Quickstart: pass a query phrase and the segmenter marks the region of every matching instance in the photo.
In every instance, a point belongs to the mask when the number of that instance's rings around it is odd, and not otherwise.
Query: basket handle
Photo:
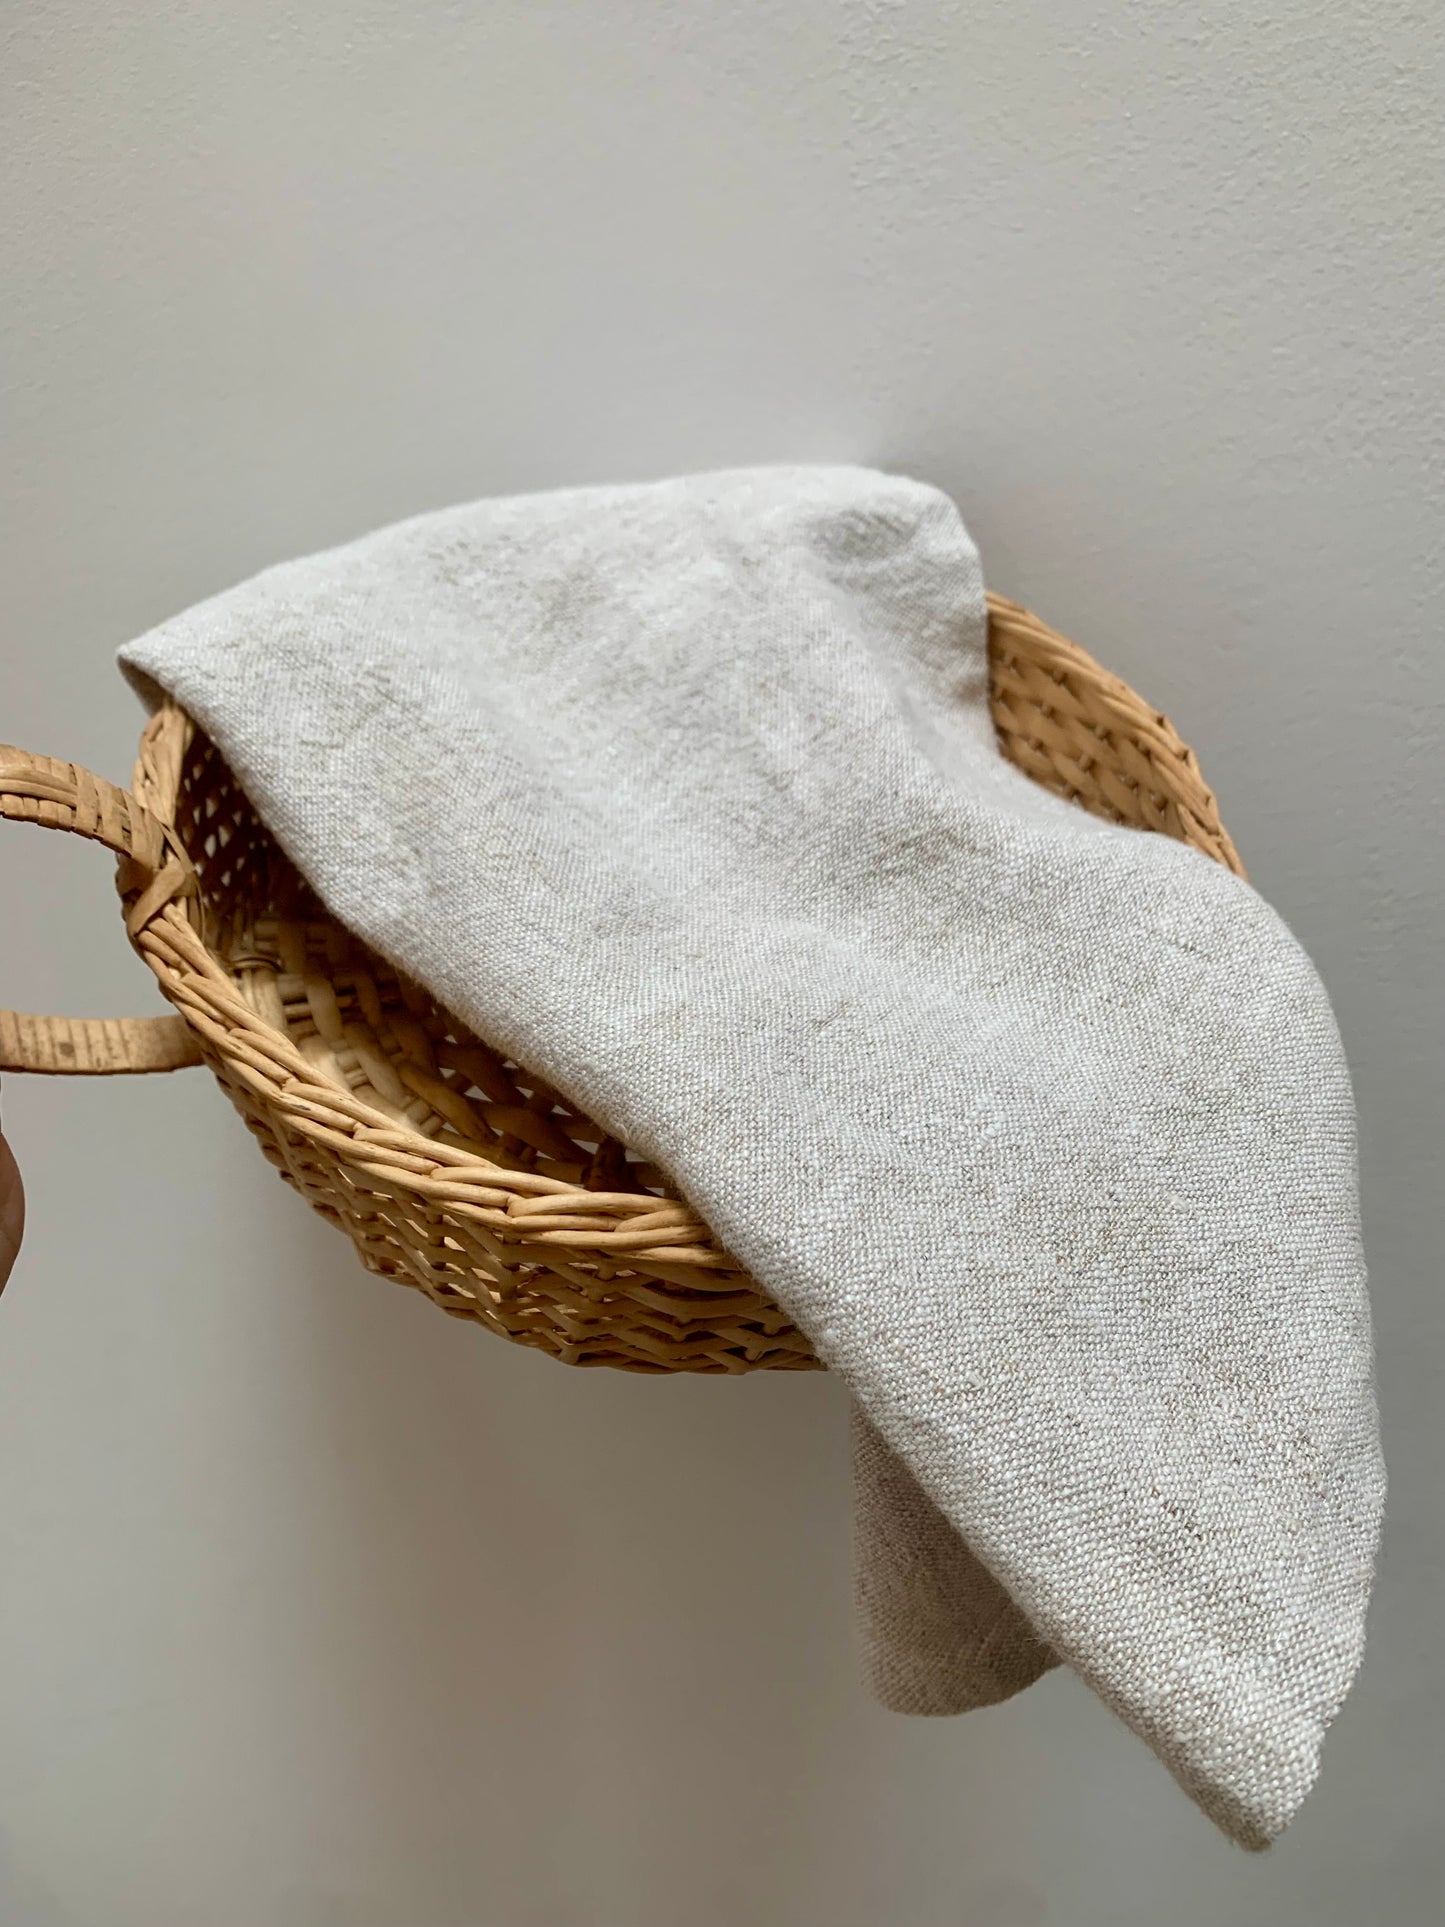
[[[182,848],[161,822],[129,793],[80,767],[0,744],[0,817],[37,824],[100,842],[121,857],[120,886],[126,906],[126,930],[133,936],[171,898],[196,893],[195,873]],[[195,1038],[182,1016],[85,1020],[40,1016],[0,1009],[0,1071],[85,1075],[166,1072],[202,1062]]]

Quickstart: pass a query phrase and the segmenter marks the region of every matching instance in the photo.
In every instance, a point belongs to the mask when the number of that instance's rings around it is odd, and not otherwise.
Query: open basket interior
[[[420,1136],[473,1152],[500,1166],[599,1190],[674,1195],[663,1174],[637,1157],[536,1076],[496,1051],[330,915],[261,822],[216,746],[180,711],[168,706],[152,722],[142,754],[143,798],[179,834],[201,881],[207,945],[256,1012],[285,1033],[315,1069]],[[155,744],[168,735],[177,738],[170,789],[155,781]]]

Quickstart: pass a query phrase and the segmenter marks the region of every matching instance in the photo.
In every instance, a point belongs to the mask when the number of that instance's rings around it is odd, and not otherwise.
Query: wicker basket
[[[328,916],[263,829],[215,748],[177,707],[162,707],[145,730],[132,793],[67,764],[0,747],[0,814],[90,838],[115,850],[127,932],[179,1016],[83,1022],[0,1011],[0,1069],[75,1074],[147,1073],[207,1062],[277,1169],[321,1214],[348,1232],[367,1268],[422,1290],[443,1310],[570,1362],[655,1372],[817,1368],[807,1340],[726,1251],[668,1182],[523,1068],[503,1058]],[[990,598],[992,711],[1004,752],[1035,780],[1098,814],[1187,842],[1236,871],[1240,865],[1194,757],[1167,721],[1084,653],[1015,604]]]

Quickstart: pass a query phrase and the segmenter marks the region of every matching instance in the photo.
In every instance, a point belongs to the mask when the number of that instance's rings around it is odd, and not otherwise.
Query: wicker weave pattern
[[[145,731],[132,797],[72,767],[0,750],[0,812],[95,837],[118,850],[128,932],[187,1026],[163,1018],[116,1028],[0,1015],[0,1069],[156,1069],[205,1058],[277,1170],[322,1214],[349,1234],[367,1268],[422,1290],[444,1310],[566,1360],[635,1370],[721,1372],[818,1367],[807,1342],[656,1172],[529,1073],[499,1055],[328,917],[259,823],[219,754],[179,709],[162,707]],[[1194,757],[1167,722],[1083,652],[1014,604],[990,598],[992,709],[1004,753],[1035,779],[1096,813],[1188,842],[1237,871],[1240,865]]]
[[[1104,669],[1077,645],[1060,636],[1020,605],[989,595],[991,712],[1004,754],[1034,780],[1101,817],[1184,841],[1242,876],[1243,867],[1194,755],[1164,714],[1150,710],[1128,685]]]

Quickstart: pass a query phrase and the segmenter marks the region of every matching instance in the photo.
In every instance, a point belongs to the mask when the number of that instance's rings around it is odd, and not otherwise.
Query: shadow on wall
[[[353,1878],[310,1901],[317,1918],[357,1927],[394,1921],[402,1872],[426,1888],[432,1908],[501,1920],[591,1919],[600,1894],[648,1919],[695,1917],[702,1868],[710,1920],[815,1891],[819,1866],[834,1850],[837,1741],[859,1712],[851,1637],[845,1435],[841,1388],[822,1379],[758,1375],[749,1381],[650,1380],[608,1371],[576,1372],[442,1317],[420,1298],[362,1274],[333,1233],[299,1241],[325,1271],[299,1280],[294,1354],[321,1540],[311,1548],[295,1661],[307,1668],[335,1779],[324,1798]]]
[[[186,1927],[231,1903],[274,1926],[727,1927],[873,1927],[907,1901],[911,1927],[957,1920],[962,1901],[987,1895],[989,1927],[1037,1927],[1041,1906],[1030,1833],[1049,1753],[1012,1706],[962,1722],[904,1722],[870,1705],[858,1681],[852,1635],[845,1394],[825,1375],[761,1374],[725,1381],[571,1370],[445,1317],[418,1296],[363,1272],[345,1240],[284,1192],[203,1072],[85,1087],[18,1079],[5,1100],[32,1181],[31,1237],[5,1301],[0,1512],[13,1580],[0,1602],[0,1671],[11,1741],[1,1774],[16,1927]],[[919,1848],[952,1871],[935,1896]]]

